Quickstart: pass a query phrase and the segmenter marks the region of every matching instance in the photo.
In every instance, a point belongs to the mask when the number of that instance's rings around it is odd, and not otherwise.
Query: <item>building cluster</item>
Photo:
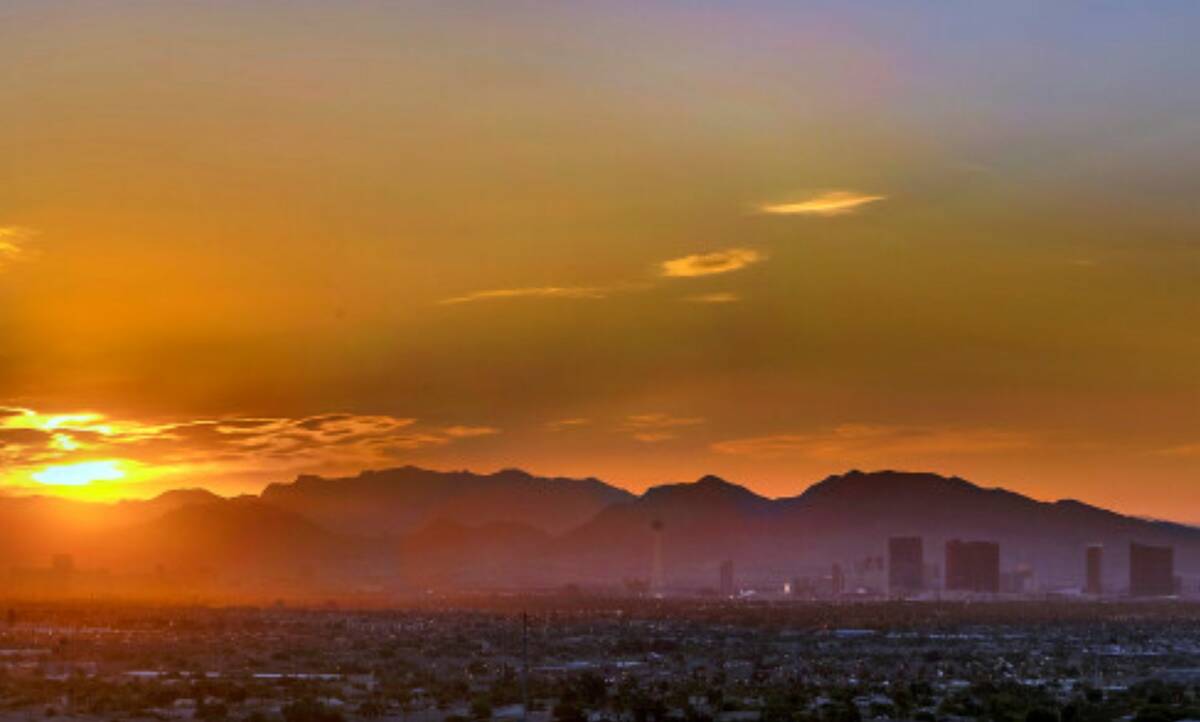
[[[853,585],[845,566],[834,562],[825,581],[798,577],[784,587],[785,595],[803,597],[840,597],[848,594],[883,593],[893,597],[916,599],[942,594],[997,595],[1001,594],[1020,595],[1034,593],[1034,570],[1030,564],[1019,564],[1008,570],[1002,569],[1000,544],[996,541],[951,539],[945,543],[942,567],[927,560],[923,538],[917,535],[889,538],[886,557],[866,557],[852,565],[853,577],[860,585]],[[1087,546],[1082,561],[1085,582],[1079,592],[1092,596],[1167,597],[1181,594],[1181,580],[1175,573],[1173,547],[1132,543],[1129,547],[1128,579],[1112,583],[1104,578],[1104,548],[1100,545]],[[725,560],[719,566],[717,588],[721,597],[732,598],[742,593],[735,582],[733,560]]]

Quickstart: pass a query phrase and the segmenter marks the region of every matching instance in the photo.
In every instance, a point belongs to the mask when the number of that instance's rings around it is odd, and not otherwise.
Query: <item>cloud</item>
[[[678,433],[670,432],[642,432],[631,435],[636,440],[645,443],[657,443],[675,439],[679,437]]]
[[[54,435],[50,432],[38,429],[26,428],[6,428],[0,427],[0,447],[15,447],[42,446],[50,443]]]
[[[703,417],[677,417],[663,413],[647,413],[627,416],[624,423],[624,428],[637,430],[644,429],[663,429],[674,428],[704,424],[707,420]]]
[[[884,195],[870,195],[849,191],[831,191],[800,201],[777,204],[768,204],[760,206],[759,210],[763,213],[777,215],[800,215],[833,216],[853,213],[864,205],[886,199]]]
[[[1200,442],[1195,442],[1167,448],[1159,450],[1157,454],[1165,456],[1169,456],[1185,458],[1200,458]]]
[[[571,418],[554,421],[547,423],[547,428],[552,431],[562,431],[577,428],[591,424],[591,419],[579,417],[581,418]]]
[[[471,426],[457,425],[442,429],[442,433],[453,438],[468,438],[500,434],[500,429],[488,426]]]
[[[29,253],[28,246],[35,234],[31,229],[13,226],[0,227],[0,268],[10,262],[17,261],[27,257]]]
[[[766,259],[766,255],[753,249],[733,248],[704,254],[694,254],[665,261],[660,264],[661,275],[668,277],[692,277],[712,275],[735,271]]]
[[[679,430],[686,427],[701,425],[708,421],[703,417],[679,417],[664,413],[647,413],[627,416],[621,426],[621,430],[629,433],[634,440],[645,443],[657,443],[679,438]]]
[[[474,292],[460,296],[443,299],[438,303],[445,304],[457,304],[481,301],[521,298],[597,299],[606,298],[611,289],[600,287],[551,287],[526,287],[520,288],[487,290]]]
[[[990,429],[945,429],[864,424],[843,424],[825,432],[811,433],[786,433],[716,442],[710,448],[718,453],[763,458],[792,456],[843,461],[853,458],[991,453],[1033,446],[1032,440],[1023,434]]]
[[[630,415],[621,420],[615,430],[629,434],[631,438],[644,443],[655,443],[679,437],[679,429],[704,424],[707,420],[703,417],[685,417],[675,416],[665,413],[656,412]],[[553,421],[546,424],[548,431],[561,432],[588,426],[593,423],[591,418],[578,417]]]
[[[490,426],[460,424],[437,428],[425,428],[414,418],[385,415],[333,413],[296,417],[226,417],[153,423],[108,417],[99,413],[46,414],[27,409],[0,408],[0,483],[16,483],[47,467],[110,458],[151,470],[169,470],[173,473],[197,473],[197,469],[259,473],[293,469],[340,472],[388,465],[415,450],[448,445],[463,440],[501,432]]]
[[[702,294],[684,297],[682,300],[689,303],[710,304],[721,304],[734,303],[740,301],[740,295],[729,292],[713,292],[715,293]]]

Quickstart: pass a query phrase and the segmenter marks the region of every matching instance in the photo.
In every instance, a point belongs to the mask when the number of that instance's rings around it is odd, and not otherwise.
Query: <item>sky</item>
[[[0,485],[8,494],[49,493],[95,499],[148,496],[181,485],[241,494],[301,473],[344,474],[406,464],[485,471],[514,466],[545,475],[595,476],[634,490],[715,473],[769,496],[786,496],[848,468],[930,470],[1049,499],[1074,497],[1129,513],[1200,523],[1200,54],[1194,49],[1200,6],[1190,2],[624,2],[61,2],[10,0],[0,7]]]

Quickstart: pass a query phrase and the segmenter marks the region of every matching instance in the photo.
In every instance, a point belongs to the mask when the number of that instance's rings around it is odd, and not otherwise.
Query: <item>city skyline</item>
[[[307,477],[270,487],[258,495],[226,499],[198,489],[172,492],[151,500],[99,505],[50,497],[0,498],[0,564],[9,564],[13,594],[61,593],[130,594],[159,600],[193,592],[222,600],[252,600],[284,593],[310,599],[326,594],[351,599],[403,598],[433,590],[445,593],[578,589],[602,595],[798,601],[992,599],[1198,598],[1200,528],[1143,520],[1073,501],[1049,503],[932,474],[854,472],[823,480],[796,497],[768,499],[718,477],[656,487],[638,496],[594,479],[538,478],[515,469],[484,475],[408,467],[338,479]]]

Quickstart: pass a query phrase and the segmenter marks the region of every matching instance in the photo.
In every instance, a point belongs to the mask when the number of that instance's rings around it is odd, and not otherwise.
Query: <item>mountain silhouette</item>
[[[203,489],[182,489],[170,491],[148,500],[126,500],[114,503],[92,503],[48,496],[0,496],[0,568],[44,563],[54,554],[74,552],[86,556],[88,550],[93,549],[93,540],[141,522],[148,522],[183,507],[217,501],[222,498]]]
[[[672,484],[653,487],[636,500],[608,507],[589,521],[562,536],[556,548],[556,567],[565,573],[572,567],[589,570],[591,577],[610,580],[646,577],[657,523],[661,528],[664,559],[676,578],[709,580],[708,567],[731,555],[747,559],[756,558],[760,545],[768,543],[773,502],[742,487],[713,476],[706,476],[693,483]]]
[[[227,499],[197,490],[174,491],[149,501],[95,504],[42,497],[0,498],[0,563],[9,567],[48,566],[51,554],[72,554],[80,567],[109,569],[113,574],[160,572],[205,575],[211,584],[318,584],[338,589],[369,583],[399,589],[498,589],[579,585],[610,586],[632,579],[649,579],[653,548],[660,544],[667,586],[713,587],[720,562],[734,560],[739,580],[772,585],[799,576],[826,575],[834,562],[852,571],[862,560],[885,557],[889,536],[922,536],[927,564],[941,565],[947,539],[987,539],[1000,543],[1002,569],[1030,566],[1039,582],[1053,587],[1082,584],[1084,549],[1091,544],[1104,544],[1105,579],[1115,589],[1126,581],[1129,542],[1174,546],[1177,571],[1193,584],[1200,573],[1200,528],[1135,518],[1072,500],[1043,502],[1003,489],[985,488],[959,478],[927,473],[853,471],[824,479],[796,496],[770,499],[717,477],[657,486],[637,496],[594,479],[547,479],[513,469],[485,475],[404,467],[339,479],[308,477],[268,487],[261,495]]]
[[[507,588],[527,586],[535,582],[530,563],[541,555],[551,541],[550,535],[531,526],[508,522],[491,522],[476,526],[466,525],[455,521],[440,519],[405,537],[399,545],[398,570],[406,585],[420,587],[460,587]]]
[[[288,575],[310,574],[317,568],[335,568],[369,558],[374,547],[365,540],[344,536],[323,528],[310,520],[252,497],[239,497],[177,507],[158,517],[123,529],[116,541],[107,545],[112,566],[147,570],[155,568],[193,572],[213,572],[229,577],[252,577],[263,574]]]
[[[1176,566],[1181,569],[1200,567],[1200,529],[1129,517],[1072,500],[1042,502],[1004,489],[980,487],[963,479],[932,474],[889,471],[869,473],[854,471],[818,482],[796,498],[778,500],[780,525],[796,533],[805,559],[817,564],[826,559],[852,560],[880,552],[887,536],[923,535],[926,561],[941,564],[945,541],[956,538],[1000,541],[1003,567],[1029,564],[1043,581],[1067,584],[1081,577],[1083,549],[1090,544],[1104,544],[1106,578],[1121,579],[1126,568],[1129,541],[1177,546]]]
[[[1067,586],[1082,582],[1084,549],[1091,544],[1104,544],[1104,577],[1116,585],[1127,579],[1129,542],[1176,546],[1176,570],[1188,574],[1200,574],[1200,528],[1125,516],[1073,500],[1043,502],[1003,489],[983,488],[965,480],[928,473],[853,471],[824,479],[797,496],[771,500],[713,476],[695,482],[654,487],[632,502],[611,507],[559,539],[554,569],[561,575],[573,569],[589,569],[592,578],[611,582],[624,577],[646,577],[649,573],[655,519],[661,521],[667,581],[686,586],[713,585],[718,564],[725,559],[734,559],[741,577],[762,580],[826,574],[834,562],[849,568],[868,559],[886,557],[887,541],[891,536],[922,536],[926,563],[942,566],[945,542],[955,538],[999,541],[1005,570],[1028,564],[1045,584]]]
[[[327,478],[305,475],[288,484],[271,484],[261,495],[264,502],[298,513],[332,530],[377,536],[397,536],[411,532],[437,520],[456,521],[470,525],[503,522],[522,524],[551,533],[560,533],[585,521],[609,505],[634,499],[633,494],[592,479],[541,478],[513,468],[482,476],[467,471],[443,472],[407,466],[383,471],[367,471],[351,478]]]

